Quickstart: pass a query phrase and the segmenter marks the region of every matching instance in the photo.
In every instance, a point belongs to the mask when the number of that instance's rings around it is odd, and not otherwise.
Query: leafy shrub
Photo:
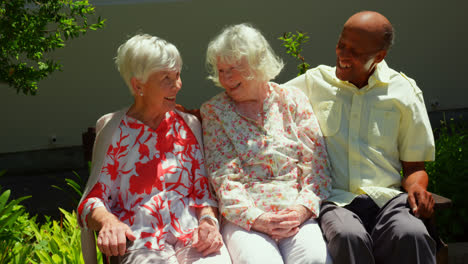
[[[0,196],[0,263],[26,263],[27,258],[32,255],[32,246],[28,245],[33,239],[32,231],[29,224],[31,220],[28,214],[23,206],[18,204],[22,201],[29,198],[30,196],[19,198],[15,200],[8,201],[10,197],[11,191],[6,189]],[[32,221],[36,220],[32,217]]]
[[[310,64],[306,62],[304,57],[301,55],[302,49],[302,45],[307,42],[308,42],[309,38],[306,34],[298,31],[297,30],[296,34],[289,32],[285,32],[282,37],[278,38],[278,39],[283,41],[282,46],[286,48],[286,53],[299,60],[300,62],[297,67],[299,71],[298,76],[303,74],[310,68]]]
[[[81,250],[81,232],[78,226],[76,212],[66,212],[68,211],[58,208],[64,216],[59,221],[47,219],[45,223],[40,227],[34,223],[32,226],[36,240],[34,247],[35,256],[31,259],[31,263],[84,263]],[[101,254],[98,254],[98,262],[102,262]]]
[[[80,199],[83,194],[83,191],[86,184],[86,182],[77,172],[73,171],[72,171],[74,175],[76,180],[69,178],[65,178],[65,182],[67,186],[67,188],[55,185],[52,185],[52,187],[60,190],[67,194],[70,198],[75,208],[77,207]],[[90,171],[91,162],[88,162],[88,168]]]
[[[447,122],[442,120],[440,128],[434,131],[437,138],[435,142],[436,148],[436,153],[435,162],[426,162],[426,169],[429,175],[429,191],[446,197],[451,199],[453,204],[452,208],[444,210],[437,211],[436,220],[441,237],[448,242],[468,241],[468,201],[466,194],[468,187],[468,126],[460,121],[458,123],[452,119]]]
[[[81,231],[78,225],[75,211],[69,212],[59,208],[62,214],[61,220],[52,220],[49,216],[45,216],[46,222],[41,225],[36,221],[36,217],[30,217],[20,202],[31,196],[23,197],[9,201],[11,191],[7,190],[0,194],[0,263],[22,264],[27,263],[35,264],[44,263],[84,263],[81,250]],[[102,263],[102,255],[98,253],[98,263]],[[6,172],[0,171],[0,176]]]
[[[38,89],[37,82],[45,78],[53,72],[60,69],[62,65],[45,56],[52,51],[65,46],[65,40],[72,39],[84,34],[89,30],[95,30],[104,27],[104,21],[99,17],[96,23],[88,23],[88,16],[94,14],[94,7],[86,0],[82,1],[70,0],[9,0],[0,2],[0,80],[7,83],[19,92],[34,95]]]

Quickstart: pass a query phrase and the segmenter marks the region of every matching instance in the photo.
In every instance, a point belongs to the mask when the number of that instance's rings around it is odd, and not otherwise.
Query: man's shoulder
[[[388,84],[391,88],[396,89],[403,89],[408,92],[408,91],[412,91],[416,94],[421,93],[420,89],[417,85],[415,80],[411,78],[404,73],[400,71],[397,71],[389,67],[388,68]]]
[[[332,76],[334,76],[335,72],[335,67],[330,66],[328,65],[324,65],[322,64],[308,70],[307,71],[306,73],[309,74],[313,74],[311,75],[318,74],[326,74]]]

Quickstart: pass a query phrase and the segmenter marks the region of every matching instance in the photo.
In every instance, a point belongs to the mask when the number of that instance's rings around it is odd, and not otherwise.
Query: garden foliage
[[[283,41],[282,46],[286,48],[286,53],[299,60],[300,62],[297,67],[299,71],[298,76],[305,73],[311,66],[306,62],[304,57],[301,55],[302,49],[302,45],[307,42],[308,42],[309,38],[306,34],[298,31],[297,30],[296,34],[290,32],[286,32],[278,39]]]
[[[53,220],[49,217],[45,216],[46,221],[42,224],[36,221],[36,217],[30,217],[20,202],[30,197],[23,197],[9,201],[10,193],[9,189],[0,194],[0,264],[6,263],[19,264],[29,263],[33,264],[46,263],[84,263],[81,250],[80,231],[77,221],[76,213],[60,209],[62,216],[60,220]],[[102,263],[102,255],[98,253],[98,263]],[[0,172],[0,176],[4,173],[5,172]]]
[[[99,16],[96,23],[88,23],[88,17],[94,14],[94,7],[86,1],[64,0],[6,0],[0,2],[0,81],[8,84],[19,92],[21,91],[25,94],[35,95],[38,88],[37,83],[53,72],[61,69],[61,64],[49,58],[47,54],[56,49],[64,47],[66,40],[75,38],[84,34],[89,30],[95,30],[104,27],[104,21]]]
[[[451,209],[436,211],[436,220],[441,237],[447,242],[463,242],[468,241],[468,200],[467,196],[468,184],[468,125],[462,121],[456,121],[452,119],[448,121],[442,121],[440,128],[435,130],[436,137],[436,153],[435,162],[426,162],[426,169],[429,175],[429,191],[446,197],[452,200],[453,205]]]

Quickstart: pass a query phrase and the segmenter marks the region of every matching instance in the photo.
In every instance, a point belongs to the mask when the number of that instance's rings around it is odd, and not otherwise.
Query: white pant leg
[[[111,257],[110,264],[132,264],[136,263],[141,264],[176,264],[178,263],[173,246],[169,244],[166,244],[166,248],[163,250],[152,250],[145,248],[134,250],[128,252],[123,256],[117,256]]]
[[[179,264],[190,264],[194,263],[199,264],[231,264],[231,259],[228,251],[225,245],[220,248],[220,252],[211,254],[207,256],[203,257],[203,255],[190,245],[183,247],[182,243],[178,243],[175,247],[177,252],[176,253],[177,259]]]
[[[236,225],[226,221],[222,231],[224,241],[231,256],[232,262],[234,264],[284,264],[278,247],[275,241],[265,234],[258,232],[252,230],[248,231]]]
[[[327,247],[320,228],[315,219],[309,219],[302,224],[298,233],[294,236],[282,239],[279,242],[279,247],[284,260],[286,264],[310,264],[315,263],[319,264],[328,263],[326,264],[332,263],[331,257],[328,253]]]

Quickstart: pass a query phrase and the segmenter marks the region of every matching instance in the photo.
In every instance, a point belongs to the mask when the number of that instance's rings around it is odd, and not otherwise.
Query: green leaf
[[[3,192],[0,196],[0,210],[2,210],[9,198],[11,191],[9,190],[7,190]],[[1,217],[3,215],[1,214],[0,214]]]

